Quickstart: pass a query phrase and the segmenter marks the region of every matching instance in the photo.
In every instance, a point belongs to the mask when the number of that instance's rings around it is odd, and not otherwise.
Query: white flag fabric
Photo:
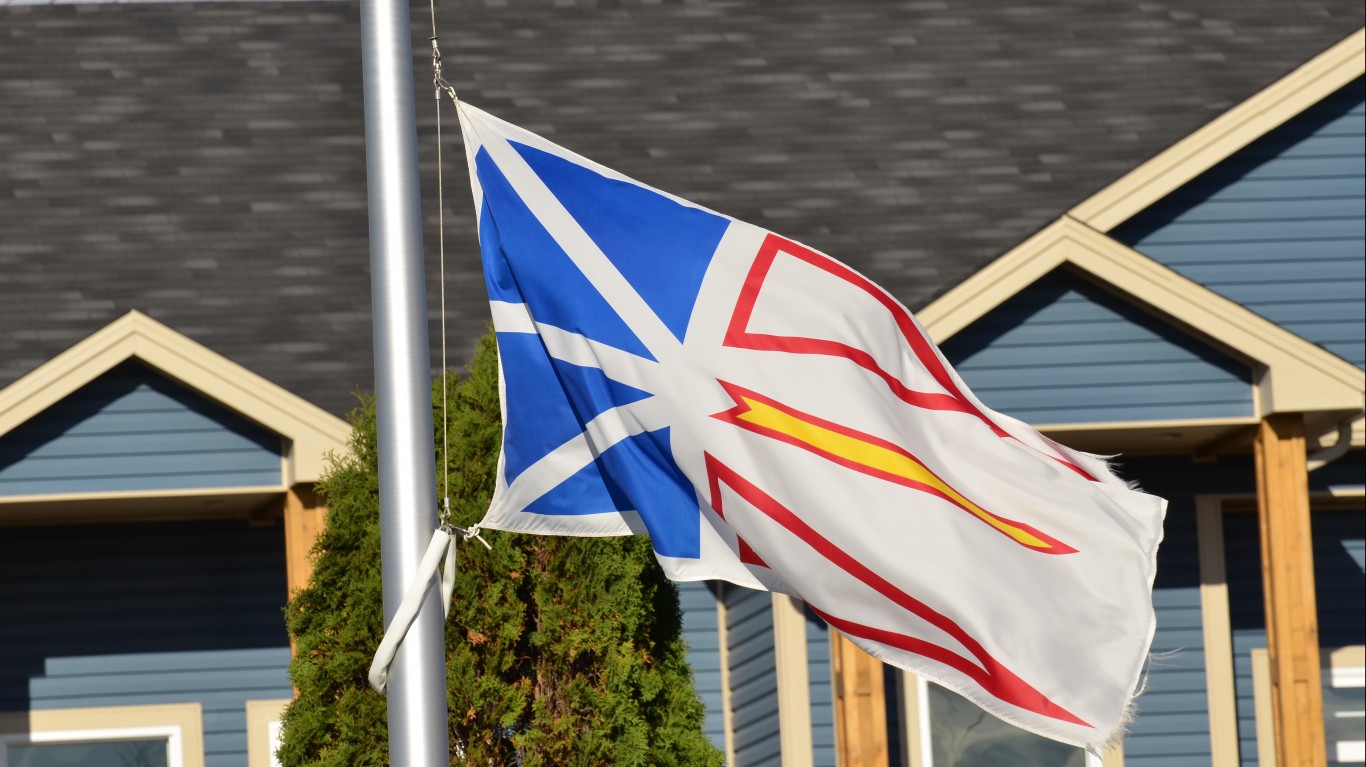
[[[505,433],[497,487],[484,527],[541,534],[608,535],[647,533],[666,575],[677,581],[713,579],[795,595],[869,654],[953,689],[1008,722],[1060,741],[1083,746],[1104,744],[1120,731],[1155,629],[1150,595],[1166,502],[1129,488],[1099,460],[1067,449],[977,401],[907,310],[884,290],[836,260],[790,240],[648,187],[464,103],[459,110],[471,172],[484,267],[499,350]]]

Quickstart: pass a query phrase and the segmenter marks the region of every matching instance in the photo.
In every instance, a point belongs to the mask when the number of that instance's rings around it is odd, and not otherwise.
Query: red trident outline
[[[832,626],[850,636],[884,644],[947,666],[969,677],[984,690],[1005,703],[1054,719],[1087,727],[1091,725],[1052,701],[998,661],[973,637],[955,622],[886,580],[816,531],[789,509],[710,454],[703,452],[711,497],[710,504],[719,517],[725,519],[721,491],[724,483],[748,503],[799,539],[825,559],[901,608],[943,631],[962,645],[976,661],[927,640],[846,620],[812,605],[813,609]]]
[[[1045,554],[1062,555],[1076,553],[1076,549],[1032,526],[997,515],[980,506],[937,475],[908,450],[887,440],[805,413],[768,397],[727,382],[717,381],[736,403],[735,407],[712,416],[743,429],[805,450],[851,470],[939,498],[966,512],[1019,545]]]
[[[762,351],[774,351],[845,358],[880,378],[894,395],[911,406],[932,410],[959,412],[977,417],[1000,438],[1011,438],[1010,434],[996,423],[963,393],[935,350],[933,343],[923,332],[906,309],[883,289],[848,267],[829,257],[773,233],[768,233],[757,254],[744,283],[723,342],[724,346]],[[785,253],[850,284],[869,295],[890,314],[912,353],[947,394],[913,390],[884,368],[866,351],[833,340],[750,332],[748,328],[759,294],[779,253]],[[1095,477],[1079,466],[1061,457],[1048,456],[1089,480],[1096,481]]]

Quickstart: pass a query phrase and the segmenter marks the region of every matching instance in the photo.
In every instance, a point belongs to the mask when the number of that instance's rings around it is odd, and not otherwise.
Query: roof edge
[[[1068,215],[1102,232],[1107,232],[1212,167],[1320,101],[1366,72],[1366,29],[1362,29],[1347,38],[1162,152],[1071,209]]]
[[[136,359],[252,421],[289,440],[285,485],[316,481],[322,476],[328,452],[344,450],[351,432],[349,425],[339,418],[134,309],[37,368],[0,391],[0,435],[4,435],[127,359]]]
[[[1072,218],[1063,216],[917,313],[917,317],[937,344],[941,343],[1056,268],[1068,264],[1111,291],[1164,317],[1167,321],[1256,365],[1258,412],[1262,415],[1278,412],[1332,412],[1346,418],[1362,411],[1366,394],[1366,373],[1347,361]]]

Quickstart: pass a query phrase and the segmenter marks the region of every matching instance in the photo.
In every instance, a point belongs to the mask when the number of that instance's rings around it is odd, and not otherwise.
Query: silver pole
[[[407,0],[361,0],[361,19],[371,259],[384,612],[387,625],[400,603],[437,521],[430,368],[415,116],[410,17]],[[397,767],[433,767],[449,765],[443,615],[438,589],[431,589],[390,670],[387,698],[391,764]]]

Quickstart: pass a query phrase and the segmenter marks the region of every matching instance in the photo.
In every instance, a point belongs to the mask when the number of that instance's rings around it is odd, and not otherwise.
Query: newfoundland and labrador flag
[[[1151,591],[1165,502],[1129,488],[1098,459],[1066,449],[976,400],[903,305],[854,270],[808,247],[638,183],[464,103],[460,107],[502,376],[504,435],[496,492],[484,527],[532,533],[595,536],[647,533],[667,576],[680,581],[715,579],[794,595],[871,655],[953,689],[1008,722],[1067,743],[1096,746],[1117,735],[1138,682],[1154,629]]]

